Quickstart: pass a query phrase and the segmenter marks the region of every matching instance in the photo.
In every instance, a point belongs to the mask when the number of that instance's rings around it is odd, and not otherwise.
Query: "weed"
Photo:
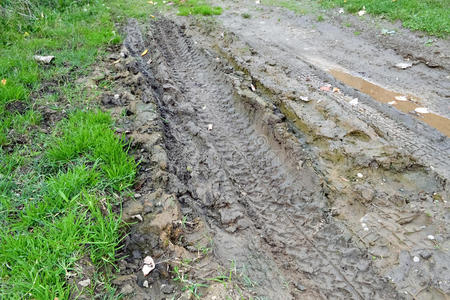
[[[358,36],[362,33],[359,31],[355,31],[354,34],[356,36]]]
[[[320,22],[324,21],[326,19],[321,15],[320,14],[317,18],[317,21]]]
[[[242,13],[241,15],[244,19],[248,19],[252,17],[251,16],[249,13]]]
[[[180,283],[183,287],[182,286],[182,291],[184,291],[189,290],[190,292],[195,298],[200,299],[201,295],[199,291],[199,289],[204,287],[208,287],[208,285],[191,281],[187,278],[186,274],[179,269],[176,265],[171,272],[175,275],[174,276],[173,280],[176,282],[180,282]]]

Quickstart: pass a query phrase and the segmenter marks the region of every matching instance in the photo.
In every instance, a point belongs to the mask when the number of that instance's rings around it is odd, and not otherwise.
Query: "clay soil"
[[[449,209],[450,141],[446,134],[449,125],[450,57],[448,40],[438,40],[432,48],[424,46],[423,37],[397,27],[397,34],[385,37],[370,21],[329,12],[325,22],[315,22],[311,16],[298,16],[284,9],[257,5],[252,1],[225,2],[229,9],[214,19],[161,15],[144,24],[130,19],[124,30],[126,39],[120,53],[111,57],[109,75],[117,84],[119,97],[104,98],[103,104],[120,117],[120,131],[126,133],[132,143],[135,156],[142,161],[134,199],[124,203],[124,219],[132,224],[121,249],[123,256],[115,282],[124,297],[130,299],[188,299],[198,297],[208,299],[450,299]],[[412,111],[406,111],[378,97],[380,92],[386,97],[403,95],[414,105]],[[441,119],[431,125],[415,109],[424,106]],[[154,259],[157,267],[145,277],[142,271],[146,255]],[[342,18],[365,30],[358,36],[342,25]],[[405,70],[394,67],[398,62],[411,62],[412,66]],[[248,12],[252,18],[242,18],[241,12]],[[373,92],[363,85],[378,87]]]

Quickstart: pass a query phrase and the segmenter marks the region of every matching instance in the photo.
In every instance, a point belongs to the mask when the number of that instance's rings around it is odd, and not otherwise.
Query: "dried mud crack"
[[[411,188],[408,195],[389,196],[389,187],[373,190],[383,179],[388,186],[394,173],[404,173],[406,177],[424,176],[430,187],[423,195],[445,195],[447,182],[400,152],[389,150],[371,127],[354,121],[362,130],[347,127],[330,117],[337,125],[346,128],[341,138],[324,138],[328,133],[295,116],[297,100],[280,92],[267,80],[258,80],[251,66],[235,56],[234,47],[243,46],[237,37],[230,34],[222,40],[199,45],[186,33],[197,34],[202,31],[159,17],[141,30],[137,21],[130,21],[126,29],[127,37],[123,51],[126,62],[116,68],[131,78],[131,93],[134,100],[126,103],[133,121],[125,124],[135,144],[142,148],[141,178],[137,201],[125,204],[124,219],[138,221],[125,242],[124,251],[130,256],[121,268],[122,275],[116,284],[126,286],[125,294],[134,299],[162,298],[170,294],[181,295],[172,288],[171,277],[186,260],[194,262],[188,269],[193,279],[210,278],[220,269],[239,268],[246,280],[238,281],[239,293],[229,288],[220,295],[211,288],[206,290],[206,297],[263,297],[271,299],[396,299],[415,297],[424,291],[441,296],[449,290],[446,274],[439,274],[439,266],[420,265],[420,276],[405,267],[411,254],[421,255],[420,249],[433,252],[433,259],[445,260],[448,254],[429,250],[414,237],[396,241],[389,239],[399,234],[409,235],[399,224],[420,223],[419,213],[398,205],[390,207],[389,201],[416,201],[418,188]],[[345,180],[352,183],[336,184],[340,179],[357,170],[373,170],[373,182],[361,183],[357,179]],[[145,279],[139,268],[146,253],[157,261],[157,270]],[[340,153],[349,143],[357,148],[348,153],[348,158],[339,158]],[[367,150],[367,142],[377,145],[366,154],[371,160],[358,152]],[[370,230],[358,228],[360,219],[372,226]],[[264,58],[254,50],[252,61]],[[208,255],[201,255],[199,249],[213,249]],[[403,261],[398,261],[394,253],[402,253]],[[392,183],[392,189],[402,186],[403,182]],[[375,227],[387,220],[391,226]],[[144,49],[150,49],[148,56],[140,56]],[[428,281],[417,285],[418,276]],[[312,120],[319,115],[311,111]],[[433,224],[437,229],[443,222]],[[330,143],[336,152],[327,148]],[[444,212],[437,217],[446,218]]]

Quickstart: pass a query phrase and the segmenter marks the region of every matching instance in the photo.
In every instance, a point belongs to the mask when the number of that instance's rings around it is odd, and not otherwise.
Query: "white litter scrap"
[[[414,256],[413,259],[414,262],[418,263],[420,260],[421,259],[417,256]]]
[[[357,173],[357,177],[359,178],[363,178],[364,177],[362,173]]]
[[[399,101],[408,101],[407,97],[405,96],[395,96],[395,99]]]
[[[427,114],[431,112],[427,109],[429,108],[421,107],[417,107],[416,109],[415,107],[415,112],[423,114]]]
[[[387,103],[390,105],[394,105],[398,103],[395,101],[391,101]]]
[[[359,101],[358,98],[355,98],[349,102],[350,105],[355,106],[357,105]]]
[[[435,237],[433,235],[429,235],[426,237],[430,240],[435,240]]]
[[[344,13],[344,9],[342,8],[340,8],[338,12],[341,14]]]
[[[358,14],[360,17],[366,14],[365,6],[363,6],[363,9],[358,12]]]
[[[55,57],[53,56],[48,56],[34,55],[33,58],[37,61],[41,63],[49,64]]]
[[[144,259],[144,266],[142,267],[142,271],[145,277],[146,276],[154,269],[155,269],[155,264],[153,258],[149,256],[146,256]]]
[[[210,132],[213,128],[213,124],[208,124],[208,129]]]

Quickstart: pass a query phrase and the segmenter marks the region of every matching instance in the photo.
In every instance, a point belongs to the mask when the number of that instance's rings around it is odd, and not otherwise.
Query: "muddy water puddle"
[[[415,103],[418,99],[414,96],[401,94],[384,88],[359,77],[354,76],[339,70],[334,69],[329,70],[330,74],[340,81],[360,91],[361,92],[370,96],[378,102],[385,103],[390,105],[405,113],[413,113],[416,117],[418,119],[436,129],[448,137],[450,137],[450,119],[441,116],[430,112],[424,113],[416,112],[416,109],[424,109]]]

